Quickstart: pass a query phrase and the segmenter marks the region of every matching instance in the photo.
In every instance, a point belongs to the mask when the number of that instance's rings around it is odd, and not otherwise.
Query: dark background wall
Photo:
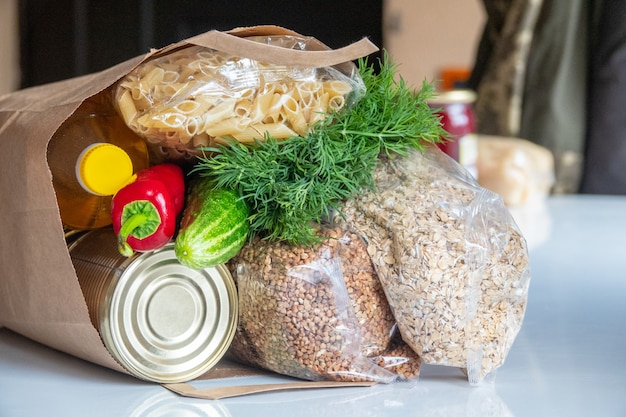
[[[100,70],[149,51],[212,29],[226,30],[241,26],[268,24],[283,26],[304,35],[313,36],[333,48],[341,47],[367,36],[378,46],[382,47],[382,0],[285,0],[262,1],[258,0],[207,0],[203,1],[147,0],[92,1],[86,0],[24,0],[19,2],[20,24],[21,88],[47,83]]]

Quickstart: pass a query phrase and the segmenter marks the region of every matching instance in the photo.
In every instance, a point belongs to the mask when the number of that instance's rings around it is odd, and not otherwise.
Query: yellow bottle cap
[[[76,166],[76,177],[83,188],[87,191],[93,194],[103,196],[113,195],[126,184],[133,175],[133,167],[131,158],[122,148],[108,143],[95,143],[84,149],[77,159]]]

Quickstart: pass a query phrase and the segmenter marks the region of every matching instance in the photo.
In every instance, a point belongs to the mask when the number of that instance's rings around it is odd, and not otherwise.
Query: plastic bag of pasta
[[[309,380],[362,381],[388,382],[418,377],[420,362],[416,354],[401,341],[394,340],[395,321],[362,240],[355,234],[325,227],[322,234],[327,239],[314,247],[295,247],[279,242],[271,242],[258,239],[246,245],[228,264],[236,281],[239,295],[239,324],[229,351],[230,356],[238,361],[282,374]]]
[[[340,110],[364,94],[364,87],[356,69],[350,60],[362,56],[363,51],[353,46],[354,54],[337,54],[334,60],[319,60],[320,49],[330,53],[342,51],[331,51],[316,39],[285,31],[263,35],[258,31],[248,34],[238,33],[238,43],[233,43],[233,38],[226,38],[230,43],[220,50],[200,45],[174,50],[143,63],[116,84],[115,100],[118,110],[129,127],[149,142],[159,146],[166,155],[176,150],[185,154],[194,154],[198,149],[233,140],[249,143],[264,139],[267,134],[279,139],[305,134],[310,126],[325,117],[328,112]],[[257,60],[250,44],[266,48]],[[290,53],[300,54],[300,60],[284,59]],[[327,67],[328,62],[338,64]]]
[[[412,152],[407,157],[383,158],[375,174],[376,188],[347,202],[342,209],[344,220],[367,240],[368,251],[382,283],[404,341],[418,354],[424,363],[453,366],[466,370],[470,383],[477,384],[502,364],[522,324],[527,298],[530,275],[526,242],[499,196],[479,186],[469,174],[455,162],[437,149],[428,149],[424,152]]]

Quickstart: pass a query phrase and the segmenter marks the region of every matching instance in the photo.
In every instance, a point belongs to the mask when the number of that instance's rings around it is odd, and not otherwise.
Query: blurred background
[[[268,24],[279,25],[316,38],[333,48],[344,46],[365,36],[387,51],[399,67],[400,74],[410,85],[419,86],[425,80],[433,83],[440,92],[461,89],[473,92],[472,108],[475,118],[474,133],[500,139],[520,139],[549,152],[548,159],[518,141],[508,140],[495,153],[490,140],[488,152],[476,155],[475,141],[471,164],[486,167],[480,156],[488,154],[504,163],[488,166],[483,175],[498,176],[492,186],[544,196],[546,188],[552,193],[626,194],[626,117],[621,110],[626,106],[626,34],[626,0],[346,0],[276,0],[265,2],[256,0],[224,1],[119,0],[114,2],[99,2],[84,0],[0,0],[0,94],[100,70],[149,51],[212,29],[225,30],[241,26]]]
[[[367,36],[378,46],[387,48],[399,64],[402,75],[413,84],[421,84],[423,79],[436,80],[444,68],[460,69],[465,75],[473,64],[474,50],[483,25],[484,14],[480,0],[369,0],[365,3],[357,0],[274,1],[242,0],[234,2],[214,1],[120,0],[113,2],[96,2],[85,0],[0,0],[0,56],[5,57],[0,62],[0,93],[54,81],[103,69],[148,51],[212,29],[227,30],[235,27],[262,24],[276,24],[315,37],[334,48],[343,46]]]

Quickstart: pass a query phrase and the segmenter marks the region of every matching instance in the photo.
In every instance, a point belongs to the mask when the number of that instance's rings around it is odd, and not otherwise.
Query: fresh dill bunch
[[[342,203],[363,189],[374,187],[373,175],[380,153],[405,155],[409,149],[423,149],[424,143],[436,143],[446,135],[437,116],[426,102],[435,89],[425,81],[420,90],[412,90],[397,73],[396,67],[385,53],[377,74],[364,58],[358,61],[359,74],[366,88],[365,95],[351,107],[338,112],[329,113],[326,118],[312,126],[307,136],[294,136],[280,141],[268,135],[249,146],[234,141],[228,145],[207,149],[213,153],[202,157],[193,169],[201,175],[213,177],[217,187],[236,189],[250,207],[250,235],[284,241],[294,245],[309,245],[319,241],[315,227],[333,210],[339,210]]]
[[[405,156],[408,149],[423,149],[425,143],[438,143],[447,135],[440,122],[439,116],[435,115],[432,108],[428,105],[428,99],[435,95],[434,86],[425,80],[420,89],[411,88],[397,72],[397,65],[384,53],[378,75],[374,72],[374,68],[368,64],[366,59],[359,60],[359,71],[367,90],[366,94],[350,111],[337,115],[335,122],[341,126],[341,135],[346,140],[353,137],[368,138],[378,141],[380,151],[390,154],[397,153]]]

